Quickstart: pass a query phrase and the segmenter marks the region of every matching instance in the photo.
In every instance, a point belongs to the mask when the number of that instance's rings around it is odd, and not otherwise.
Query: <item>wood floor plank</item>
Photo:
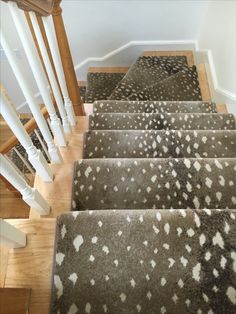
[[[50,183],[46,183],[42,181],[40,177],[36,174],[34,187],[35,187],[52,207],[50,213],[49,217],[57,217],[60,213],[66,212],[70,210],[70,206],[72,189],[73,165],[73,163],[67,163],[69,164],[55,165],[50,165],[53,171],[55,176],[54,181]],[[36,213],[34,209],[31,209],[30,214],[30,219],[35,218],[40,218],[40,216]]]
[[[4,246],[0,245],[0,287],[4,287],[6,275],[8,260],[8,258],[9,248],[8,248]]]
[[[0,302],[1,306],[0,307],[1,313],[8,314],[24,314],[28,313],[30,298],[30,294],[31,290],[30,289],[18,288],[0,288]]]
[[[39,219],[37,220],[9,220],[10,223],[14,225],[27,234],[27,245],[25,248],[11,249],[9,252],[8,264],[5,283],[5,287],[12,288],[10,287],[21,288],[32,288],[29,313],[34,314],[45,314],[49,313],[49,309],[51,285],[52,269],[53,253],[56,219]]]
[[[217,112],[220,113],[228,113],[227,106],[224,104],[217,104]]]
[[[199,64],[198,66],[197,64],[197,69],[199,81],[200,88],[202,96],[203,101],[211,101],[212,99],[209,86],[206,70],[205,65],[203,64]]]
[[[0,180],[0,218],[6,219],[11,218],[28,218],[29,216],[29,212],[30,208],[22,199],[20,195],[11,191],[7,189],[3,181]]]

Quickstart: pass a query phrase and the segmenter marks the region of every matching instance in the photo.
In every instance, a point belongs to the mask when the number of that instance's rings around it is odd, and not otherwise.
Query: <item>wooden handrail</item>
[[[18,144],[19,142],[15,135],[13,135],[3,144],[0,147],[0,153],[5,154]],[[36,122],[34,118],[31,118],[24,126],[25,129],[28,134],[32,133],[37,127],[37,126]],[[45,119],[47,119],[49,115],[45,106],[41,110],[41,112],[43,115]]]
[[[1,1],[7,2],[12,1],[17,3],[17,6],[25,11],[33,11],[43,16],[47,16],[51,14],[53,9],[54,4],[54,0],[3,0]]]

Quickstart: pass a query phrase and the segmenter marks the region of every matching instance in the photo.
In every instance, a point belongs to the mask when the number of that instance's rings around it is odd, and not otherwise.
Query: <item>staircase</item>
[[[52,205],[51,217],[63,213],[57,218],[51,306],[51,313],[118,313],[209,313],[235,313],[236,309],[236,136],[235,119],[233,115],[219,112],[219,107],[214,102],[203,99],[199,79],[199,74],[189,55],[161,55],[157,52],[139,57],[126,73],[121,75],[99,72],[88,75],[86,99],[93,103],[93,112],[86,123],[87,130],[83,135],[77,131],[70,143],[74,149],[62,156],[68,163],[55,170],[56,176],[53,184],[43,184],[37,176],[35,185]],[[72,168],[71,160],[82,153]]]

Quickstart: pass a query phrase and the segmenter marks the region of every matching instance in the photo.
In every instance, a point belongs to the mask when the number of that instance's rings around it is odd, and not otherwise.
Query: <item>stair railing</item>
[[[53,173],[42,152],[35,147],[28,132],[31,133],[37,126],[35,119],[31,119],[26,125],[23,125],[7,95],[6,97],[6,92],[1,85],[0,102],[1,114],[9,127],[16,136],[13,136],[0,147],[0,171],[1,175],[0,179],[5,183],[7,188],[13,192],[18,192],[21,194],[24,201],[41,215],[47,215],[50,208],[46,201],[35,188],[34,190],[30,185],[30,181],[34,176],[34,169],[44,182],[53,182]],[[13,150],[26,167],[30,174],[30,178],[20,170],[8,156],[8,154]],[[16,148],[18,142],[22,145],[27,154],[27,158],[26,160]],[[44,107],[41,114],[47,117],[47,112]],[[48,155],[50,157],[49,152]]]
[[[23,125],[10,101],[1,90],[1,113],[14,135],[0,147],[1,161],[4,165],[1,169],[2,178],[7,180],[11,189],[15,189],[22,194],[25,201],[29,197],[36,200],[33,207],[42,214],[49,212],[44,199],[28,185],[26,177],[18,171],[6,155],[12,148],[29,171],[35,171],[44,181],[49,182],[53,180],[53,174],[44,155],[34,145],[29,135],[33,131],[38,127],[44,139],[40,139],[39,134],[35,131],[38,138],[42,145],[45,154],[49,159],[51,163],[59,163],[63,162],[59,148],[67,145],[65,134],[69,134],[76,123],[75,115],[83,115],[83,105],[80,95],[72,59],[62,17],[62,11],[60,7],[61,1],[47,0],[17,0],[13,1],[1,0],[7,3],[11,16],[16,27],[16,31],[22,43],[28,61],[45,107],[41,110],[35,98],[30,84],[27,80],[20,66],[7,37],[3,29],[1,29],[1,44],[18,83],[24,95],[33,117],[30,121]],[[15,147],[20,142],[27,154],[28,162]],[[26,27],[30,29],[32,37],[27,34]],[[45,204],[46,209],[42,210]],[[26,192],[28,196],[24,197]]]

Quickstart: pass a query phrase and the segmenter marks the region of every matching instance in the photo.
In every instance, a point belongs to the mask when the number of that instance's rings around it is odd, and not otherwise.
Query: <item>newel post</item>
[[[54,8],[52,14],[54,26],[61,58],[67,86],[70,98],[73,104],[74,110],[76,115],[84,115],[82,99],[81,98],[75,71],[73,62],[68,41],[66,32],[62,16],[62,10],[60,6],[61,0],[55,0],[54,4]]]

